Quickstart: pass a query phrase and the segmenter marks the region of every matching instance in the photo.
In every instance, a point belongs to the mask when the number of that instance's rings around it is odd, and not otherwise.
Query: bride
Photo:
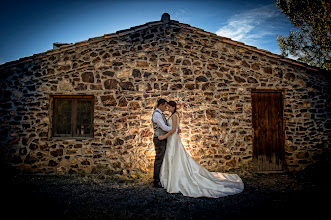
[[[187,153],[182,144],[180,137],[176,131],[179,126],[179,117],[176,111],[176,104],[174,101],[168,102],[168,109],[172,114],[168,120],[168,125],[173,127],[167,134],[157,137],[161,140],[167,138],[166,150],[160,173],[160,181],[162,185],[167,191],[169,193],[181,193],[185,196],[194,197],[207,197],[216,198],[236,194],[242,192],[244,188],[244,184],[239,176],[235,174],[230,174],[210,172],[199,164]]]

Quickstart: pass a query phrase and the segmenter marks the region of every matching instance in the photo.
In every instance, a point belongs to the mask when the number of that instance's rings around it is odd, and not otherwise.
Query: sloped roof
[[[4,64],[0,65],[0,68],[8,67],[23,63],[32,61],[68,50],[88,45],[94,43],[102,41],[107,39],[120,37],[129,34],[159,25],[164,24],[163,20],[159,21],[149,22],[142,25],[132,27],[128,29],[117,31],[116,33],[106,34],[102,36],[91,38],[87,40],[82,41],[71,44],[65,44],[57,48],[51,49],[44,52],[35,54],[31,56],[21,58],[17,60],[8,62]],[[202,29],[195,27],[193,27],[187,24],[181,23],[175,20],[170,20],[169,24],[182,28],[190,30],[199,34],[216,38],[222,42],[240,47],[259,54],[279,60],[283,62],[287,63],[307,69],[314,71],[319,71],[319,68],[310,66],[304,63],[285,57],[281,55],[275,54],[263,49],[255,48],[257,47],[247,45],[241,42],[232,40],[232,39],[216,35],[215,33],[208,32]]]

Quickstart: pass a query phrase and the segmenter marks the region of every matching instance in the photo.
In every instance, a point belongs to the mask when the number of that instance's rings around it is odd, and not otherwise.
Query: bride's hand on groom
[[[158,139],[161,140],[165,139],[165,135],[162,135],[158,136]]]

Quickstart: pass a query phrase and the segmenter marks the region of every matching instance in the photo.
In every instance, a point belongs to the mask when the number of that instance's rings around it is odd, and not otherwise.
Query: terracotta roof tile
[[[112,38],[120,36],[119,35],[115,33],[111,33],[113,34],[105,34],[104,37],[105,39]]]
[[[74,45],[76,48],[79,47],[85,46],[91,44],[88,42],[83,42],[79,43],[75,43]]]

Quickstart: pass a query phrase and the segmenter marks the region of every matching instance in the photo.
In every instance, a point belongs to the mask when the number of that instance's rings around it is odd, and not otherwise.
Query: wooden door
[[[284,163],[284,140],[283,117],[283,94],[281,91],[269,90],[254,90],[252,93],[252,113],[253,139],[253,156],[254,160],[257,165],[259,170],[264,171],[279,171],[283,169]]]

